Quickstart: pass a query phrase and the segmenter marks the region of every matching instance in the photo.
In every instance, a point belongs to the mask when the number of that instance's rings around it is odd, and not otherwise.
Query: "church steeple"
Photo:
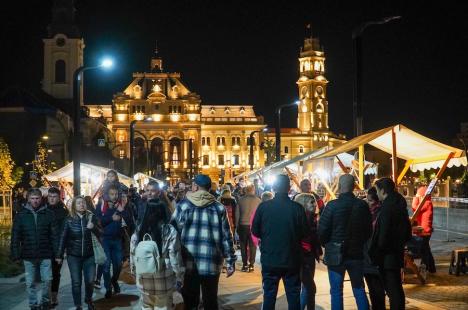
[[[80,33],[78,28],[75,22],[75,9],[73,0],[55,0],[53,5],[52,12],[52,21],[48,27],[48,37],[51,38],[58,34],[62,34],[66,35],[69,39],[74,38],[80,38]]]
[[[151,72],[162,72],[163,70],[162,62],[162,58],[160,57],[158,48],[157,41],[156,42],[156,46],[151,61]]]

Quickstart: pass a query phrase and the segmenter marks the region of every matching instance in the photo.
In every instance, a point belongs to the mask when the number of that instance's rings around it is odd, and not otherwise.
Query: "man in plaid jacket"
[[[200,286],[202,290],[204,310],[219,309],[217,300],[219,279],[225,258],[227,265],[227,278],[234,274],[236,258],[230,226],[224,206],[216,201],[215,197],[208,192],[211,186],[211,179],[206,175],[197,175],[194,180],[193,191],[188,193],[185,198],[177,207],[173,215],[173,224],[181,234],[182,254],[186,269],[183,292],[186,309],[198,309]]]

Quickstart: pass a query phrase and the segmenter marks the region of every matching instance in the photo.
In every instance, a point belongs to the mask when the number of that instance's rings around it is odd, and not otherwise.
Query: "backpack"
[[[153,275],[162,271],[165,269],[165,265],[164,260],[161,256],[156,242],[152,240],[151,236],[149,234],[145,234],[142,241],[139,242],[135,249],[134,257],[134,261],[136,273],[137,276],[144,276]]]

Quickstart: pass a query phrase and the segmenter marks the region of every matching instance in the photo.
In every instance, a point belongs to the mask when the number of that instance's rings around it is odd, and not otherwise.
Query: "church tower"
[[[48,27],[48,34],[47,38],[43,39],[44,45],[44,71],[42,87],[45,92],[56,98],[63,99],[73,99],[73,74],[76,69],[83,65],[83,52],[85,45],[83,40],[75,23],[75,9],[73,0],[55,0],[52,12],[52,21]],[[81,89],[81,98],[83,98]]]
[[[305,38],[303,47],[301,48],[299,60],[299,78],[297,82],[298,86],[300,103],[298,109],[298,128],[304,132],[328,132],[328,103],[326,93],[327,80],[324,76],[325,68],[324,64],[325,58],[323,48],[320,44],[319,39],[311,36]]]

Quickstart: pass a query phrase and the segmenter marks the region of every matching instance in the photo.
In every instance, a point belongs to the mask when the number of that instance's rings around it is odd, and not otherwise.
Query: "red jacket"
[[[418,225],[423,227],[422,235],[431,235],[433,230],[433,205],[431,200],[431,196],[429,196],[416,217],[416,221]],[[412,207],[413,211],[416,210],[421,200],[422,200],[427,189],[427,187],[420,187],[417,192],[417,196],[413,198]]]

